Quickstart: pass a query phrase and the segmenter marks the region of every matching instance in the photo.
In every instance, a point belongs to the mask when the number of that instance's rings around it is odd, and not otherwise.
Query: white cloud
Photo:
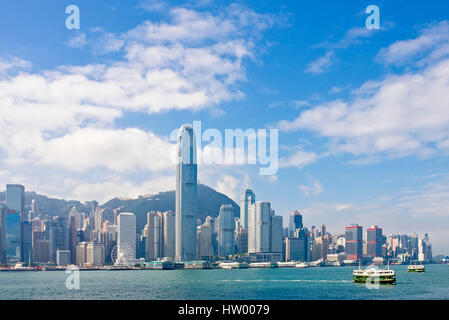
[[[217,191],[222,193],[226,195],[233,200],[237,202],[238,202],[239,195],[243,189],[242,186],[242,181],[241,181],[233,176],[229,175],[222,175],[219,179],[214,188]]]
[[[332,64],[335,57],[335,55],[333,51],[328,51],[325,55],[310,63],[307,67],[305,71],[305,72],[309,73],[320,74],[325,72]]]
[[[0,76],[9,72],[13,70],[17,70],[29,68],[32,64],[28,61],[24,60],[17,57],[13,57],[9,59],[4,59],[0,58]]]
[[[74,48],[81,48],[87,45],[88,43],[86,39],[86,34],[84,33],[78,33],[74,36],[73,36],[66,42],[67,46]]]
[[[414,39],[399,41],[395,42],[386,48],[382,49],[377,56],[378,60],[387,64],[401,64],[409,62],[413,59],[417,59],[419,64],[428,64],[449,56],[449,20],[444,20],[437,24],[433,24],[421,29],[419,37]]]
[[[381,154],[394,157],[415,154],[422,156],[427,156],[437,151],[447,152],[447,142],[449,138],[449,60],[444,60],[419,72],[388,76],[382,81],[365,83],[356,93],[353,102],[347,102],[336,100],[304,111],[293,121],[284,120],[279,123],[279,128],[284,131],[305,130],[310,130],[330,139],[330,147],[333,152],[344,152],[356,155],[371,156]]]
[[[24,177],[17,170],[28,173],[29,179],[20,181],[30,187],[36,187],[40,190],[48,190],[56,194],[85,198],[104,198],[116,193],[133,194],[144,189],[158,188],[159,184],[132,183],[131,173],[140,172],[163,176],[174,167],[168,153],[173,147],[167,139],[152,132],[134,128],[117,128],[115,122],[126,112],[140,112],[155,113],[173,110],[198,110],[206,108],[216,109],[218,104],[243,97],[238,87],[246,78],[245,61],[255,57],[257,41],[261,38],[261,32],[272,26],[275,17],[258,14],[249,9],[235,5],[231,5],[215,15],[208,12],[177,8],[170,9],[165,20],[158,22],[147,21],[122,34],[111,34],[100,28],[91,29],[92,36],[81,33],[68,40],[68,45],[73,47],[92,46],[94,54],[115,53],[114,60],[108,59],[104,64],[64,65],[36,73],[22,71],[15,75],[10,71],[29,68],[29,63],[18,58],[0,61],[0,149],[2,168],[15,173],[14,181]],[[104,176],[117,176],[112,180],[99,177],[97,182],[88,180],[92,170],[102,172]],[[48,184],[38,182],[46,172],[51,179]],[[79,186],[72,184],[62,184],[62,181],[76,181]],[[34,175],[28,171],[32,166]]]
[[[364,38],[368,38],[372,36],[376,33],[376,30],[360,27],[356,27],[348,30],[343,37],[339,40],[335,42],[324,41],[313,46],[315,48],[326,48],[327,50],[325,54],[308,64],[307,68],[305,70],[306,73],[320,74],[326,72],[335,61],[336,59],[336,53],[335,53],[338,49],[342,49],[347,48],[353,45],[360,44]]]
[[[323,188],[321,184],[318,180],[311,177],[309,177],[309,179],[311,182],[311,184],[309,185],[299,185],[298,188],[305,196],[316,195],[320,194],[323,192]]]
[[[313,152],[308,152],[301,149],[300,149],[296,151],[296,152],[289,156],[285,157],[281,157],[279,160],[279,168],[294,167],[301,169],[305,166],[309,164],[311,164],[315,162],[319,159],[320,156]]]
[[[134,128],[120,129],[107,129],[85,128],[75,130],[66,135],[43,143],[35,153],[34,157],[38,158],[41,163],[56,166],[61,166],[76,170],[82,171],[93,167],[100,166],[115,172],[130,171],[158,171],[174,167],[175,163],[171,162],[170,155],[176,146],[157,136],[153,133]]]

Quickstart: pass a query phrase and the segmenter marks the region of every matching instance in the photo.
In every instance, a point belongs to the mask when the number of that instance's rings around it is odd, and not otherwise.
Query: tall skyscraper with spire
[[[241,194],[240,203],[240,223],[242,228],[248,228],[248,208],[249,206],[254,204],[255,202],[255,195],[253,191],[247,188],[246,188],[242,195]]]
[[[197,189],[197,169],[196,146],[196,141],[192,125],[183,125],[180,129],[177,141],[177,159],[176,182],[176,194],[175,253],[175,259],[178,261],[187,261],[196,259],[197,221],[198,202]]]

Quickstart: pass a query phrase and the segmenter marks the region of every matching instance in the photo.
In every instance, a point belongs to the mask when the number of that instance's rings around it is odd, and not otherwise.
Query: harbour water
[[[80,272],[80,289],[66,289],[66,280],[69,275],[62,271],[24,272],[0,272],[0,299],[166,299],[210,299],[214,300],[225,299],[329,299],[333,300],[340,299],[346,300],[353,299],[449,299],[449,265],[426,265],[425,273],[408,273],[406,265],[390,266],[396,270],[397,285],[382,285],[377,289],[369,289],[363,284],[355,284],[352,280],[353,267],[333,267],[258,269],[244,269],[226,270],[222,269],[204,270],[179,270],[85,271]]]

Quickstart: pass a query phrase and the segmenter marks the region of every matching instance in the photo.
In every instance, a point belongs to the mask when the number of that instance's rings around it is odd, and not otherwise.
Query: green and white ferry
[[[409,265],[408,268],[408,272],[419,272],[421,273],[425,271],[425,269],[424,265]]]
[[[396,277],[395,270],[388,269],[381,269],[375,268],[361,269],[359,266],[359,269],[353,271],[353,278],[354,282],[359,283],[367,283],[392,284],[396,284]]]

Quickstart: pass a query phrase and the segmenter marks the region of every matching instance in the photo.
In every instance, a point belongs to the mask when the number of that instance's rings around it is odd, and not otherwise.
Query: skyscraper
[[[176,182],[176,220],[175,255],[177,261],[185,261],[194,260],[196,257],[197,219],[198,204],[197,189],[197,170],[196,147],[196,141],[193,129],[191,125],[183,125],[180,129],[177,142],[177,159]]]
[[[296,230],[298,229],[302,229],[303,227],[303,220],[302,216],[299,211],[295,210],[289,217],[289,231],[288,235],[289,237],[293,237]]]
[[[12,263],[21,261],[22,247],[22,222],[24,221],[25,207],[25,190],[22,185],[8,184],[6,187],[6,202],[7,206],[6,225],[6,252],[7,260]]]
[[[203,259],[211,259],[209,258],[213,255],[212,238],[212,231],[211,226],[205,223],[197,228],[197,252],[198,258]]]
[[[271,240],[270,251],[274,253],[282,253],[283,243],[283,218],[282,216],[274,215],[274,213],[271,217],[271,228],[270,232],[271,236],[270,235]]]
[[[163,213],[163,256],[166,257],[174,258],[175,256],[175,214],[174,212],[170,210]]]
[[[32,238],[33,234],[32,227],[32,221],[26,220],[27,221],[23,221],[22,232],[22,259],[25,264],[30,265],[30,264],[33,260],[32,253],[32,247],[33,243]]]
[[[382,256],[382,229],[377,226],[373,226],[369,228],[367,228],[367,256],[378,257]]]
[[[362,226],[358,226],[356,223],[352,225],[345,228],[345,252],[347,256],[347,259],[352,260],[356,260],[361,259],[362,255],[363,247],[363,236],[362,234],[363,230]]]
[[[67,234],[68,240],[68,248],[70,251],[70,259],[72,264],[76,264],[76,248],[78,244],[77,232],[78,228],[77,229],[78,212],[77,212],[75,207],[72,207],[68,217],[68,224],[67,226],[68,230]]]
[[[162,214],[161,212],[152,211],[147,213],[147,243],[146,247],[147,253],[146,255],[147,259],[151,261],[159,258],[163,257],[163,236],[162,232],[163,228],[162,223],[163,223]]]
[[[241,227],[244,228],[248,228],[248,209],[249,205],[253,205],[255,202],[255,195],[252,190],[248,189],[246,189],[241,196],[240,203],[240,219]]]
[[[218,256],[226,256],[231,255],[235,253],[234,238],[234,230],[235,226],[234,217],[234,210],[231,204],[223,204],[220,208],[219,214],[219,218],[218,243]]]
[[[253,205],[249,205],[248,216],[248,253],[257,253],[270,252],[270,243],[271,245],[270,236],[270,225],[271,207],[269,202],[258,201]]]
[[[130,262],[129,260],[134,260],[136,255],[136,216],[132,213],[123,212],[119,214],[117,219],[118,223],[117,242],[117,257],[121,256],[125,258]]]
[[[7,263],[6,256],[6,223],[7,207],[1,203],[0,204],[0,265],[5,264]]]

